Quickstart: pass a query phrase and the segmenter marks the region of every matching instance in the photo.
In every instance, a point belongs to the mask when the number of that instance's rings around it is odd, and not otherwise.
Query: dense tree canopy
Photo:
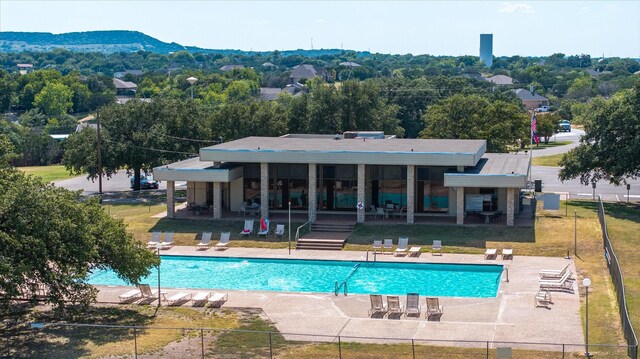
[[[120,278],[135,284],[149,272],[150,267],[157,264],[157,258],[154,253],[147,250],[126,231],[123,222],[113,218],[103,211],[96,200],[82,201],[77,193],[42,183],[39,179],[25,174],[13,168],[0,168],[0,255],[0,290],[5,294],[0,297],[0,305],[8,305],[12,297],[35,299],[37,295],[48,302],[60,307],[66,302],[87,304],[95,297],[95,289],[86,282],[87,276],[95,268],[109,268],[115,271]]]
[[[564,155],[560,163],[562,167],[559,173],[560,180],[565,180],[579,177],[582,184],[604,180],[616,184],[624,183],[628,177],[636,179],[640,173],[640,83],[631,90],[627,90],[617,94],[610,99],[599,98],[592,101],[588,106],[584,119],[585,134],[580,141],[580,145]]]

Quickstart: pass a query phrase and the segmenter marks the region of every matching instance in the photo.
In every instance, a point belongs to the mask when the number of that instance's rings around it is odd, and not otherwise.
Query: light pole
[[[157,272],[158,270],[158,307],[162,306],[161,305],[161,290],[160,271],[160,251],[161,245],[160,243],[156,243],[156,247],[158,259],[159,260],[158,265]]]
[[[586,323],[586,332],[585,339],[586,349],[585,356],[589,358],[590,357],[589,348],[589,341],[588,337],[589,331],[588,302],[589,287],[591,284],[591,280],[588,278],[584,278],[583,281],[583,285],[585,286],[586,292],[586,307],[585,311]]]
[[[630,199],[630,189],[631,185],[629,184],[626,185],[627,191],[627,203],[629,203]]]
[[[191,99],[193,99],[193,86],[195,82],[197,82],[198,79],[192,76],[188,78],[187,77],[187,81],[191,84]]]
[[[597,200],[596,199],[596,181],[592,181],[593,197],[593,201]]]
[[[577,210],[574,210],[574,254],[577,258]]]
[[[288,228],[289,226],[288,234],[288,250],[289,256],[291,252],[291,248],[290,244],[291,240],[291,202],[289,199],[288,206]]]

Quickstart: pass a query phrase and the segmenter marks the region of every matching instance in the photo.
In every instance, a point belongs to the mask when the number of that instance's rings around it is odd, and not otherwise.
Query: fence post
[[[565,357],[565,344],[562,344],[562,358],[564,359]]]
[[[412,347],[413,359],[415,359],[416,358],[415,353],[415,348],[414,339],[411,339]]]
[[[137,327],[134,327],[134,358],[137,359]]]
[[[204,344],[204,337],[203,330],[201,327],[200,331],[201,341],[202,359],[206,358],[205,357]]]
[[[341,339],[339,335],[338,337],[338,341],[339,357],[340,359],[342,358],[341,351]]]
[[[489,341],[487,341],[486,344],[486,358],[489,359]]]
[[[270,358],[273,358],[272,341],[272,332],[269,332],[269,342],[270,354]]]

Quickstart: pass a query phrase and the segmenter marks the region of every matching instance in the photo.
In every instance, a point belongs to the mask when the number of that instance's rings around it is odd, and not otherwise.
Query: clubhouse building
[[[249,137],[200,149],[199,157],[154,168],[154,179],[167,181],[167,217],[175,217],[175,181],[187,181],[187,205],[210,210],[214,218],[221,218],[226,213],[250,209],[268,219],[269,214],[291,210],[297,213],[307,212],[309,221],[314,222],[319,213],[332,213],[354,218],[361,223],[367,221],[367,214],[386,216],[399,214],[408,223],[413,223],[420,216],[454,216],[457,224],[464,224],[466,215],[477,214],[489,218],[496,215],[506,216],[506,224],[511,227],[520,209],[520,190],[526,187],[529,167],[529,156],[525,154],[486,153],[486,140],[401,139],[378,132],[348,132],[341,135],[312,135],[290,134],[279,137]]]

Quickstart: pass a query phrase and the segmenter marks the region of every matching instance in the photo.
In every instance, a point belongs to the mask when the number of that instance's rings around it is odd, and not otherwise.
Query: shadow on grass
[[[108,343],[133,339],[133,328],[75,327],[58,325],[67,322],[81,321],[93,324],[139,326],[148,325],[154,318],[150,315],[146,315],[134,310],[119,308],[93,307],[83,308],[81,312],[72,309],[62,314],[48,310],[42,312],[33,310],[25,306],[13,307],[11,311],[3,313],[0,325],[1,340],[5,349],[0,352],[0,356],[15,358],[72,358],[86,356],[91,354],[87,348],[88,344],[102,345]],[[44,328],[32,329],[30,322],[46,323]]]

